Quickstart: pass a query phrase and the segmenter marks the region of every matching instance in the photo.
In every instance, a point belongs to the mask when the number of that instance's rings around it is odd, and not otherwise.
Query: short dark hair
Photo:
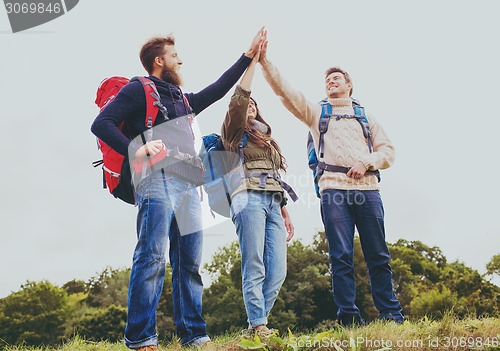
[[[140,59],[143,66],[150,75],[153,70],[153,66],[155,58],[165,55],[165,45],[175,45],[175,39],[171,33],[165,37],[156,37],[152,38],[145,43],[142,47],[140,53]]]
[[[332,74],[337,72],[342,74],[344,77],[346,82],[351,84],[351,89],[349,95],[350,96],[352,96],[353,88],[353,84],[349,74],[344,70],[339,67],[330,67],[332,68],[328,68],[325,73],[325,78]]]

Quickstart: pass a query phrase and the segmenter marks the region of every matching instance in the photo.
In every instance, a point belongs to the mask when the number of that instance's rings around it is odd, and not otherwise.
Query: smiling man
[[[332,274],[333,296],[338,309],[337,316],[341,325],[365,324],[355,303],[356,293],[355,288],[353,255],[355,226],[358,231],[364,255],[369,271],[373,299],[380,318],[402,323],[404,319],[401,307],[393,291],[390,255],[385,241],[384,212],[378,184],[379,174],[377,170],[387,168],[393,163],[395,156],[393,146],[379,123],[372,116],[366,117],[362,108],[353,105],[352,95],[353,85],[349,74],[338,67],[329,68],[325,74],[325,89],[327,97],[318,104],[309,102],[302,93],[294,89],[283,79],[278,70],[266,57],[267,45],[266,40],[261,51],[260,61],[266,80],[287,109],[296,117],[309,127],[319,159],[317,179],[321,196],[321,212],[329,247],[329,251]]]
[[[194,145],[194,135],[187,115],[200,113],[225,95],[247,68],[261,43],[263,28],[254,37],[248,50],[224,73],[214,82],[197,93],[184,93],[181,89],[182,81],[179,71],[182,65],[182,61],[176,50],[174,36],[155,37],[145,43],[140,52],[140,60],[157,90],[162,105],[154,122],[155,134],[151,140],[137,144],[130,140],[150,130],[145,124],[146,108],[146,99],[142,82],[133,81],[122,88],[116,97],[102,110],[93,123],[91,130],[96,136],[125,157],[132,155],[137,159],[146,159],[165,150],[177,149],[176,155],[171,156],[165,166],[140,179],[136,188],[137,222],[137,243],[134,253],[128,293],[128,312],[125,333],[125,343],[129,348],[141,351],[157,351],[158,339],[156,324],[156,310],[163,287],[166,265],[165,253],[169,242],[169,256],[172,269],[172,288],[173,312],[177,335],[184,346],[200,347],[211,341],[207,335],[205,320],[202,316],[202,297],[203,287],[200,271],[202,248],[202,236],[201,205],[195,182],[201,175],[202,169],[194,162],[177,162],[176,156],[182,152],[189,160],[196,160],[197,154]],[[124,135],[119,128],[124,123],[131,139]],[[174,130],[168,137],[156,131],[161,130]]]

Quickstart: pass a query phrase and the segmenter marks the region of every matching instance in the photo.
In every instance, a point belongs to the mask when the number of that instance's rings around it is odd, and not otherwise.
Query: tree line
[[[72,280],[60,287],[47,281],[29,282],[21,286],[20,290],[0,300],[0,349],[7,344],[46,345],[57,344],[77,334],[88,340],[122,341],[127,311],[127,293],[130,269],[114,269],[109,267],[87,281]],[[477,271],[457,261],[448,263],[439,247],[430,247],[418,241],[400,240],[390,245],[395,293],[403,307],[405,316],[410,319],[419,319],[425,317],[438,319],[450,311],[457,316],[500,317],[500,288],[487,279],[500,274],[500,254],[493,257],[487,266],[486,275],[480,275]],[[332,298],[330,271],[328,257],[328,245],[323,232],[318,232],[312,244],[306,246],[300,241],[295,241],[288,246],[288,266],[287,277],[269,319],[269,324],[283,332],[290,328],[294,333],[335,326],[335,305]],[[247,324],[241,290],[241,261],[237,243],[233,242],[219,250],[204,268],[212,277],[212,284],[205,289],[203,310],[209,333],[213,335],[243,330]],[[358,237],[355,241],[355,272],[357,288],[356,303],[365,319],[369,321],[377,318],[378,313],[373,304],[370,291],[369,279]],[[168,264],[164,286],[157,313],[159,335],[165,340],[171,339],[174,334],[171,275],[171,270]]]

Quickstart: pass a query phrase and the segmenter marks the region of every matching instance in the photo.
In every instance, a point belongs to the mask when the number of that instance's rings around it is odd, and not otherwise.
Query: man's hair
[[[171,33],[165,37],[156,37],[152,38],[145,43],[141,49],[140,54],[140,59],[143,66],[150,75],[153,70],[155,57],[162,57],[165,53],[165,45],[175,45],[175,39]]]
[[[339,67],[330,67],[332,68],[328,68],[325,73],[325,78],[332,74],[337,72],[342,74],[344,77],[346,82],[351,84],[351,89],[349,95],[350,96],[352,96],[353,88],[353,84],[349,74],[344,70]]]

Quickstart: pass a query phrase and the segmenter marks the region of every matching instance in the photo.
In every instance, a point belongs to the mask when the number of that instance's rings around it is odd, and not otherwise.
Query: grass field
[[[347,329],[336,326],[330,329],[321,330],[308,334],[295,334],[290,331],[283,331],[278,335],[262,340],[258,338],[244,338],[234,334],[214,337],[212,345],[206,350],[279,350],[288,351],[311,350],[357,351],[372,350],[382,351],[397,350],[419,351],[424,350],[500,350],[500,319],[496,318],[472,319],[459,319],[446,315],[441,321],[432,321],[426,319],[414,322],[408,321],[401,325],[390,322],[372,322],[366,326]],[[58,347],[3,346],[5,351],[19,351],[23,350],[38,351],[124,351],[129,350],[121,343],[97,342],[85,341],[77,336]],[[168,344],[160,345],[160,351],[188,350],[180,347],[179,341],[175,340]]]

